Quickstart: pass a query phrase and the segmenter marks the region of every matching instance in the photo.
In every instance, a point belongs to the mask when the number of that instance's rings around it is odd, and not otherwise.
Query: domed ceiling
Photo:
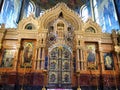
[[[80,7],[88,2],[90,0],[32,0],[37,4],[43,9],[48,9],[56,5],[57,3],[62,2],[66,3],[68,6],[69,7],[72,9],[76,9],[76,8]]]

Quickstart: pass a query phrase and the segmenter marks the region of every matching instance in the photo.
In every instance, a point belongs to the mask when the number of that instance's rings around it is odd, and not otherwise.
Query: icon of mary
[[[106,56],[105,59],[105,64],[106,68],[111,69],[112,67],[112,60],[110,56]]]
[[[93,49],[91,47],[88,51],[88,55],[87,60],[89,62],[95,62],[95,53]]]

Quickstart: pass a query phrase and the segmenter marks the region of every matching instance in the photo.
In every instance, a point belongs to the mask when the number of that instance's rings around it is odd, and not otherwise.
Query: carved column
[[[85,48],[84,41],[82,40],[80,40],[80,48],[81,46],[80,53],[81,65],[81,70],[85,70],[86,66],[86,63],[84,59],[84,46]]]
[[[77,50],[77,71],[80,71],[80,64],[79,53],[79,47]]]
[[[104,69],[104,63],[103,59],[104,61],[102,51],[101,43],[99,41],[98,45],[99,43],[99,50],[100,62],[102,72]]]
[[[119,53],[117,53],[118,62],[119,68],[120,71],[120,50]],[[119,46],[119,48],[120,48],[120,47]]]
[[[16,47],[16,51],[14,64],[14,70],[16,70],[16,69],[18,65],[17,66],[18,62],[18,59],[20,47],[20,41],[19,39],[18,44]]]
[[[118,63],[119,67],[119,72],[120,70],[120,29],[118,32],[117,42],[118,46],[115,47],[117,47],[115,51],[117,52]]]
[[[104,61],[103,57],[102,50],[101,42],[98,42],[99,49],[99,53],[100,61],[99,60],[100,65],[99,63],[100,69],[100,82],[99,83],[102,90],[103,88],[103,81],[104,83],[103,76],[104,67],[104,63],[103,59]]]
[[[80,49],[80,53],[81,59],[81,70],[84,70],[84,66],[83,55],[83,51],[84,50]]]
[[[37,70],[41,69],[40,68],[40,50],[41,50],[39,46],[37,49]]]
[[[114,46],[115,52],[116,52],[116,56],[118,61],[119,68],[120,70],[120,55],[119,57],[120,49],[120,37],[119,33],[120,35],[119,30],[117,33],[116,30],[112,30],[112,38]],[[118,34],[118,35],[117,36],[117,34]]]
[[[45,56],[45,49],[46,48],[42,47],[42,60],[41,65],[41,69],[45,69],[44,68]]]
[[[2,47],[2,42],[4,38],[6,31],[5,26],[6,25],[2,24],[0,30],[0,50]]]
[[[120,71],[120,46],[115,46],[115,50],[117,57],[119,69]]]
[[[43,30],[42,34],[43,42],[42,44],[41,42],[41,48],[40,52],[42,52],[39,54],[43,56],[40,57],[41,63],[40,61],[41,65],[41,69],[44,69],[45,67],[44,68],[45,64],[45,50],[46,42],[46,38],[48,30]]]

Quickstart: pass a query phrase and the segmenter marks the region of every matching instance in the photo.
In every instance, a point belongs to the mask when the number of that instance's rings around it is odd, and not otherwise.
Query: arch
[[[95,29],[92,27],[90,27],[86,29],[85,32],[96,33]]]
[[[90,18],[84,23],[84,24],[83,28],[84,32],[88,29],[91,28],[96,31],[93,32],[101,34],[102,32],[102,30],[100,26]]]
[[[71,49],[68,45],[64,44],[63,44],[58,43],[54,44],[48,48],[48,52],[51,52],[54,48],[59,47],[63,47],[67,48],[70,52],[71,54],[72,52],[72,47]]]
[[[30,30],[35,29],[35,27],[32,23],[28,23],[25,27],[25,29]]]
[[[56,26],[54,28],[57,30],[61,29],[64,30],[62,29],[67,30],[68,24],[72,24],[70,23],[69,23],[63,18],[59,18],[53,22],[53,26]]]
[[[26,26],[30,24],[34,27],[33,30],[38,29],[39,28],[38,23],[39,22],[35,19],[33,14],[31,14],[28,18],[24,19],[21,20],[18,25],[18,30],[24,30]]]
[[[39,24],[41,28],[47,28],[47,25],[51,22],[58,18],[59,18],[60,13],[62,13],[62,16],[65,20],[70,22],[75,28],[75,30],[81,30],[82,29],[82,25],[83,23],[81,19],[77,13],[76,13],[72,10],[67,7],[66,4],[62,3],[58,3],[56,6],[50,9],[45,12],[44,13],[39,19]]]

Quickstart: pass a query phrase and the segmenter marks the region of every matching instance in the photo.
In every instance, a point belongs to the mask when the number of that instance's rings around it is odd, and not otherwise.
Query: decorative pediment
[[[45,11],[43,15],[40,17],[38,19],[40,27],[40,28],[44,28],[47,29],[48,24],[58,18],[59,18],[59,17],[62,12],[62,18],[66,19],[65,20],[70,22],[75,28],[75,30],[81,30],[82,28],[83,23],[80,17],[79,16],[79,15],[69,8],[67,6],[65,3],[58,3],[57,5],[50,9]]]
[[[102,30],[100,26],[90,18],[84,23],[84,27],[83,28],[84,32],[93,33],[102,33]]]
[[[23,19],[19,22],[18,27],[19,30],[23,30],[29,28],[27,29],[31,29],[31,28],[35,30],[39,28],[38,23],[38,22],[35,18],[33,14],[32,14],[27,18]],[[28,28],[28,26],[29,26],[29,27]]]

